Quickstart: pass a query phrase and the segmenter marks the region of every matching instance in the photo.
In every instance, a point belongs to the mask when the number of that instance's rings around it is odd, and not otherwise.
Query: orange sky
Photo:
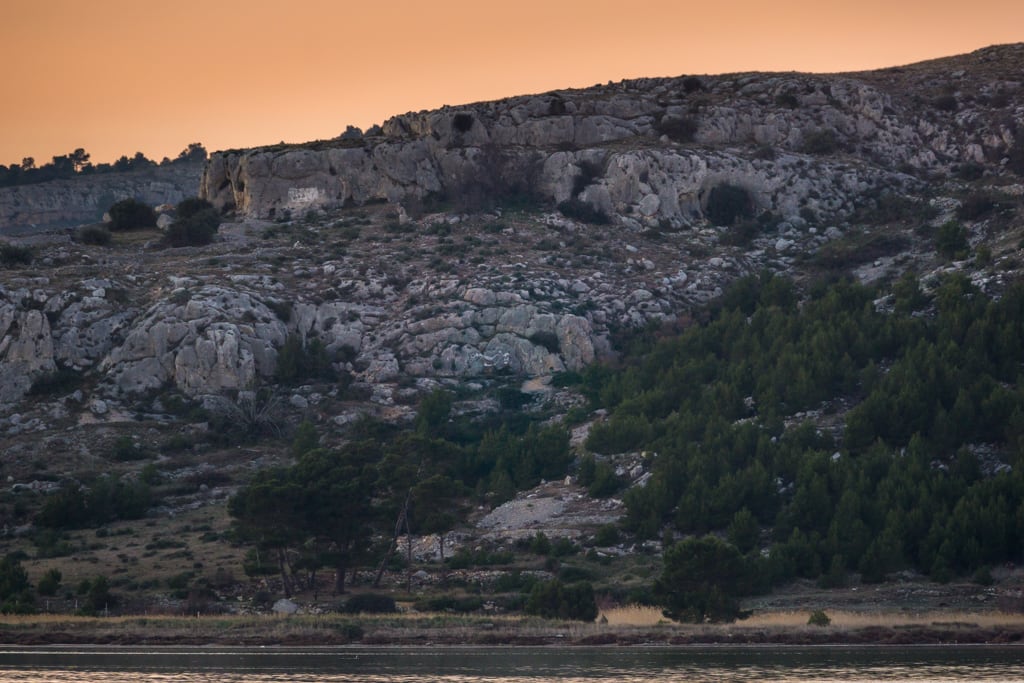
[[[970,51],[986,45],[1024,41],[1024,0],[888,0],[672,1],[448,0],[351,3],[347,0],[180,0],[164,3],[136,0],[0,0],[0,163],[10,164],[32,155],[39,164],[83,146],[97,163],[140,151],[152,158],[172,157],[196,140],[211,150],[335,137],[350,123],[364,128],[396,113],[633,77],[766,70],[838,71],[889,66]]]

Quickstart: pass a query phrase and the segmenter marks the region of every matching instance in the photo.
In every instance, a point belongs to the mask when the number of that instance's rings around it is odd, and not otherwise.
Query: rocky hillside
[[[424,200],[525,189],[554,204],[575,200],[629,229],[677,229],[700,225],[706,220],[713,189],[725,183],[746,189],[754,212],[768,211],[787,220],[802,215],[825,222],[842,221],[884,190],[918,192],[930,180],[976,165],[996,173],[1007,165],[1024,171],[1024,147],[1016,135],[1024,113],[1020,77],[1024,45],[988,48],[962,57],[862,74],[822,75],[756,73],[638,80],[397,116],[365,134],[352,130],[336,140],[295,147],[281,147],[221,153],[213,156],[202,181],[202,193],[218,205],[249,217],[265,219],[381,200],[418,208]]]
[[[117,201],[131,197],[152,205],[178,202],[187,197],[196,196],[203,165],[196,163],[178,163],[136,171],[90,175],[38,184],[0,188],[0,236],[25,235],[99,221],[108,207]]]
[[[456,392],[456,414],[495,413],[514,388],[528,411],[557,415],[582,402],[579,394],[552,386],[552,376],[614,357],[631,334],[646,328],[666,333],[686,326],[738,276],[769,270],[807,281],[849,274],[865,282],[961,269],[991,295],[1021,272],[1024,155],[1024,45],[1010,45],[945,60],[857,75],[746,74],[639,80],[398,116],[373,130],[306,145],[216,153],[205,168],[199,190],[227,216],[214,245],[166,249],[157,230],[117,234],[110,246],[83,245],[62,232],[10,239],[31,250],[31,264],[7,258],[0,269],[0,468],[9,488],[0,499],[9,534],[26,529],[43,497],[26,504],[19,491],[47,492],[102,471],[133,478],[145,453],[175,488],[155,516],[218,503],[256,467],[287,458],[286,440],[226,445],[215,425],[272,423],[269,431],[286,437],[302,419],[315,424],[324,444],[339,443],[362,415],[407,422],[421,396],[440,386]],[[13,236],[29,224],[96,220],[95,209],[122,190],[156,203],[180,199],[188,183],[140,176],[120,190],[86,180],[2,191],[4,234]],[[625,471],[632,478],[645,476],[640,465]],[[36,199],[10,199],[32,191]]]

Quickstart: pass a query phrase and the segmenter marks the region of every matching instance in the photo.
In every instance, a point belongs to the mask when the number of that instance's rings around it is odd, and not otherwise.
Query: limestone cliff
[[[1019,140],[1017,125],[1024,117],[1021,84],[1024,44],[993,47],[963,57],[874,72],[834,76],[787,73],[645,79],[396,116],[364,136],[346,135],[331,142],[217,153],[211,159],[202,178],[201,193],[222,208],[261,219],[382,200],[416,206],[426,197],[462,199],[481,185],[490,188],[523,183],[551,205],[577,198],[626,227],[685,227],[705,219],[710,190],[723,182],[747,189],[756,207],[788,218],[806,212],[832,217],[848,216],[863,196],[884,188],[912,187],[921,179],[972,163],[998,170]]]
[[[178,202],[183,199],[197,194],[203,166],[197,163],[178,163],[138,171],[89,175],[37,184],[0,188],[0,236],[19,235],[99,221],[113,202],[132,197],[152,205]]]

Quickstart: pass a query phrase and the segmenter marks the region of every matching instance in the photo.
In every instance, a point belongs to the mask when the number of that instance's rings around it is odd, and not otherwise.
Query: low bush
[[[990,213],[997,207],[997,203],[993,197],[986,193],[971,195],[963,200],[961,204],[957,209],[956,214],[960,220],[976,220]]]
[[[831,620],[823,610],[817,610],[812,612],[807,623],[814,626],[823,627],[829,626],[831,624]]]
[[[820,129],[806,134],[804,141],[803,148],[804,153],[819,155],[830,154],[839,151],[841,146],[838,137],[834,131],[829,129]]]
[[[714,186],[709,193],[705,210],[705,214],[710,222],[717,226],[732,226],[737,220],[752,218],[754,210],[754,204],[749,192],[744,188],[728,183],[724,183]]]
[[[220,222],[220,215],[214,208],[204,208],[184,218],[179,215],[178,219],[167,228],[166,241],[173,247],[200,246],[212,243],[219,228]]]
[[[133,198],[128,198],[115,203],[107,210],[111,220],[110,225],[110,230],[121,231],[150,227],[156,227],[156,215],[152,207]]]
[[[536,584],[531,591],[524,610],[527,613],[549,618],[566,619],[584,621],[592,621],[597,617],[598,611],[592,585],[588,582],[582,582],[567,584],[558,579]]]
[[[341,607],[339,611],[351,614],[368,613],[366,614],[393,613],[398,612],[395,600],[391,597],[386,595],[374,593],[356,594],[349,598]]]
[[[659,134],[667,136],[671,140],[681,143],[688,143],[694,140],[699,125],[692,119],[688,117],[679,118],[666,116],[659,120],[655,125],[655,129]]]
[[[588,203],[578,199],[574,198],[559,203],[557,208],[563,216],[584,222],[599,225],[604,225],[610,222],[608,215],[604,212],[593,207]]]
[[[76,233],[76,238],[80,243],[85,244],[99,246],[104,246],[109,244],[111,240],[111,234],[109,229],[102,225],[88,225],[78,229]]]
[[[468,613],[479,611],[483,604],[482,598],[475,596],[457,597],[452,594],[419,599],[414,603],[414,607],[417,611],[426,612],[445,612]]]
[[[22,265],[31,265],[33,258],[33,254],[31,248],[14,245],[6,242],[0,243],[0,264],[7,267]]]

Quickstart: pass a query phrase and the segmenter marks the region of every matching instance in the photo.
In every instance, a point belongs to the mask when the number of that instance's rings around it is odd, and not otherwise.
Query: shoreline
[[[49,648],[63,646],[106,646],[189,647],[211,645],[226,647],[531,647],[588,647],[837,646],[914,646],[965,645],[1024,646],[1024,615],[1008,615],[1006,623],[985,625],[958,619],[921,623],[901,623],[892,615],[880,615],[874,625],[836,626],[734,624],[661,624],[652,626],[616,625],[506,618],[456,617],[449,615],[419,615],[411,617],[373,615],[355,616],[330,614],[281,616],[266,615],[181,617],[177,616],[90,617],[41,615],[17,617],[0,616],[0,646]]]

